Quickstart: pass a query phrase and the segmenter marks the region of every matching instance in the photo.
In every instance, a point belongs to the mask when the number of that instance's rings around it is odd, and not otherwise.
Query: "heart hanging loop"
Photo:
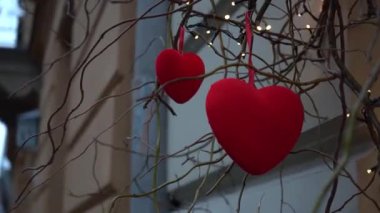
[[[177,46],[177,50],[182,54],[183,54],[184,38],[184,32],[185,30],[183,26],[180,26],[179,31],[179,37]]]
[[[249,71],[248,73],[249,77],[249,84],[254,86],[256,88],[254,83],[254,79],[255,71],[253,67],[252,56],[252,36],[253,38],[252,32],[250,20],[251,12],[250,13],[249,11],[245,13],[245,21],[246,39],[248,48],[249,52],[248,51],[249,56],[248,57]]]

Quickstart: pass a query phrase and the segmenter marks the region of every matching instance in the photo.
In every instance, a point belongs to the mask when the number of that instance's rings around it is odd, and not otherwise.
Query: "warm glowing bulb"
[[[234,1],[232,1],[231,4],[233,6],[235,6],[236,5]]]
[[[300,17],[303,15],[300,13],[297,14],[299,18]]]
[[[369,93],[371,93],[371,90],[369,89],[366,91]]]
[[[236,42],[238,43],[236,44],[240,46],[242,44],[240,42]]]
[[[207,30],[206,33],[209,34],[212,32],[209,30]]]
[[[247,54],[244,53],[242,53],[241,56],[243,57]]]
[[[371,169],[367,169],[367,173],[370,174],[372,173],[372,170]]]
[[[262,28],[261,26],[257,26],[256,28],[259,32],[260,30],[261,32]]]
[[[187,5],[191,4],[190,3],[190,1],[186,2]]]
[[[266,28],[266,30],[270,30],[272,28],[271,25],[267,25]]]
[[[198,39],[199,37],[199,35],[195,35],[195,37],[193,38]]]
[[[347,113],[346,116],[348,119],[350,117],[350,113]]]
[[[231,19],[230,18],[230,15],[227,14],[227,16],[226,14],[224,18],[227,20]]]
[[[212,42],[208,42],[210,43],[207,45],[212,46]]]
[[[307,29],[310,29],[311,26],[308,24],[306,26]]]

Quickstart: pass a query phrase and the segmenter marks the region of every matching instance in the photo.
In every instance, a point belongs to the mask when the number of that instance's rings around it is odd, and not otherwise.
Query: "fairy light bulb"
[[[300,17],[303,15],[300,13],[298,13],[297,16]]]
[[[367,174],[371,174],[372,173],[372,169],[367,169]]]
[[[207,30],[206,33],[206,34],[210,34],[211,32],[211,30]]]
[[[210,43],[209,41],[208,46],[211,47],[213,43],[211,41]]]
[[[191,4],[190,3],[190,1],[186,2],[187,5]]]
[[[195,37],[193,38],[198,39],[199,37],[199,35],[195,35]]]
[[[234,6],[236,5],[234,0],[233,2],[232,0],[231,5]]]
[[[259,32],[260,30],[261,32],[262,28],[261,26],[257,26],[256,28]]]
[[[242,44],[239,42],[237,42],[237,45],[240,46]]]
[[[267,31],[271,30],[272,26],[271,28],[271,25],[268,25],[266,26],[266,30],[269,30]]]
[[[369,93],[373,92],[369,89],[366,91]]]
[[[230,15],[228,14],[224,16],[225,20],[229,20],[230,19]]]
[[[308,23],[306,26],[307,29],[310,29],[311,27]]]
[[[247,54],[244,53],[242,53],[241,56],[243,57]]]
[[[350,113],[347,113],[346,116],[348,118],[351,116]]]

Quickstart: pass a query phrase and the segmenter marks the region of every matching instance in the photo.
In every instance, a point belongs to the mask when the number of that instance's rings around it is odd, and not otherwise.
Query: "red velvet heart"
[[[301,132],[303,123],[304,113],[302,104],[298,95],[285,87],[277,86],[269,86],[261,89],[257,89],[243,81],[236,79],[223,79],[213,84],[207,96],[206,103],[206,110],[209,123],[218,141],[230,157],[243,169],[247,172],[254,175],[265,173],[274,167],[284,159],[294,146]]]
[[[156,60],[156,71],[157,79],[159,84],[163,84],[169,81],[180,78],[187,77],[194,77],[202,75],[205,73],[205,68],[202,59],[194,53],[188,53],[182,54],[177,51],[173,49],[167,49],[162,51],[159,55]],[[203,79],[192,79],[190,80],[182,80],[167,84],[164,88],[165,92],[175,101],[178,103],[184,103],[191,99],[195,94],[198,90],[202,83]]]

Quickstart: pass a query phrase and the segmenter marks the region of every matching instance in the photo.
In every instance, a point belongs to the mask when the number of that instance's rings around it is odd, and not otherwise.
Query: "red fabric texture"
[[[161,52],[158,56],[156,60],[156,70],[157,80],[160,85],[164,84],[175,79],[186,77],[196,77],[205,74],[205,67],[203,62],[200,57],[193,53],[186,53],[182,54],[176,50],[172,49],[166,49]],[[166,85],[164,87],[165,92],[176,102],[181,104],[186,102],[192,98],[195,95],[202,83],[203,79],[180,80]]]
[[[253,37],[251,27],[250,18],[251,14],[249,11],[245,13],[245,22],[246,38],[247,44],[249,51],[248,58],[248,62],[249,66],[252,66],[248,69],[249,79],[249,84],[251,84],[255,87],[254,83],[254,79],[255,71],[252,67],[253,66],[252,57],[252,47]]]
[[[245,171],[253,175],[263,174],[272,169],[284,159],[294,146],[300,135],[302,128],[304,116],[303,106],[299,96],[287,88],[279,86],[270,86],[259,89],[254,88],[253,86],[241,80],[235,79],[222,79],[212,85],[206,99],[206,110],[209,123],[218,141],[230,157]]]

